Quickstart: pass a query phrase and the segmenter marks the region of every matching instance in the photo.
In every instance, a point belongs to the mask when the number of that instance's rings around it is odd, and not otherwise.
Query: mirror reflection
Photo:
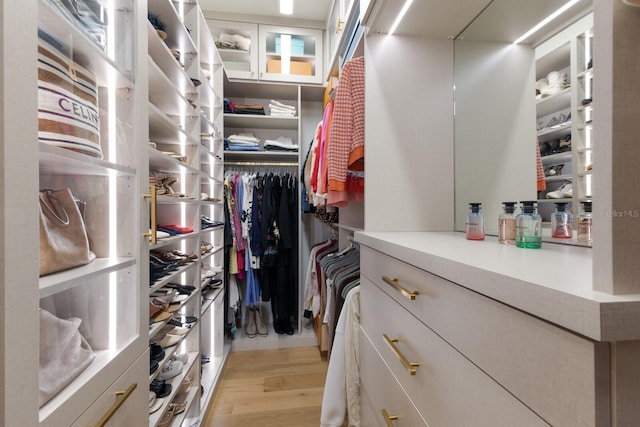
[[[484,214],[486,235],[498,235],[498,219],[506,202],[515,202],[515,213],[521,213],[521,201],[533,201],[537,213],[541,216],[543,240],[558,243],[590,245],[584,238],[578,239],[578,223],[591,199],[591,110],[593,17],[591,0],[543,0],[532,2],[525,0],[494,0],[455,38],[455,229],[464,232],[471,203],[481,203],[480,210]]]

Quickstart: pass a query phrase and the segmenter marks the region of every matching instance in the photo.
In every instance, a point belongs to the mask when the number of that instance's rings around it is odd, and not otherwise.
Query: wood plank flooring
[[[321,359],[318,346],[280,349],[234,352],[230,354],[219,386],[204,423],[203,427],[237,427],[241,426],[270,427],[300,427],[319,426],[322,399],[328,362]]]

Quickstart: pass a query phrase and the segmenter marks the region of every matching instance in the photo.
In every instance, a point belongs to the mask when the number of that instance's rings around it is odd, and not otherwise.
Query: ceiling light
[[[280,13],[283,14],[289,15],[293,14],[293,0],[280,0]]]
[[[536,25],[528,31],[513,42],[514,45],[520,43],[533,34],[549,23],[554,19],[574,5],[581,0],[572,0],[567,3],[541,21]]]
[[[388,35],[392,35],[395,31],[406,13],[413,1],[414,0],[406,0],[406,1],[395,20],[390,29],[388,33]]]

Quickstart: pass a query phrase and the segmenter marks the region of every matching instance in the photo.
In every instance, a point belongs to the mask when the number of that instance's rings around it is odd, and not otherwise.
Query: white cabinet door
[[[146,276],[146,265],[141,265],[139,246],[146,228],[140,214],[142,202],[141,182],[147,181],[144,170],[146,155],[139,142],[148,139],[143,106],[145,90],[139,90],[146,56],[139,53],[141,40],[135,37],[135,29],[147,24],[146,2],[118,1],[118,7],[99,8],[94,14],[84,11],[81,18],[71,13],[60,3],[39,1],[36,9],[40,39],[49,46],[48,51],[41,50],[40,68],[44,71],[48,60],[48,74],[42,71],[39,86],[27,87],[40,95],[38,109],[33,111],[29,120],[39,119],[41,127],[53,128],[52,123],[68,122],[57,127],[58,133],[41,134],[38,159],[39,173],[29,179],[37,180],[39,189],[68,190],[83,203],[84,221],[95,258],[89,263],[39,277],[37,298],[41,309],[60,319],[72,319],[79,324],[77,330],[95,355],[90,363],[62,387],[55,387],[51,396],[39,408],[40,426],[72,425],[119,377],[130,380],[124,373],[146,349],[146,303],[141,284]],[[64,91],[61,77],[68,69],[73,69],[71,80],[89,82],[81,100]],[[57,334],[59,329],[44,317],[40,324],[40,352],[46,351],[43,342]],[[55,77],[53,57],[64,58],[69,67],[58,68],[59,76]],[[87,134],[99,136],[92,151],[82,149],[87,143]],[[28,194],[36,210],[36,196]],[[68,112],[55,111],[55,105]],[[75,128],[68,123],[82,123]],[[29,323],[38,319],[24,318]],[[39,205],[43,213],[48,208]]]
[[[211,20],[207,19],[207,23],[214,38],[217,49],[223,61],[226,72],[229,78],[248,79],[258,79],[258,25],[252,23],[234,22],[219,20]]]

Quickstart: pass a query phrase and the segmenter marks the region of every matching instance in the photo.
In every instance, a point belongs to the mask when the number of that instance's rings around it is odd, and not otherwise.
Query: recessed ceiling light
[[[547,17],[541,21],[536,25],[513,42],[514,45],[520,43],[539,30],[561,14],[580,1],[581,0],[571,0]]]
[[[389,30],[388,35],[392,35],[395,31],[409,8],[413,1],[414,0],[406,0],[406,1],[395,20]]]
[[[293,0],[280,0],[280,13],[283,14],[289,15],[293,14]]]

